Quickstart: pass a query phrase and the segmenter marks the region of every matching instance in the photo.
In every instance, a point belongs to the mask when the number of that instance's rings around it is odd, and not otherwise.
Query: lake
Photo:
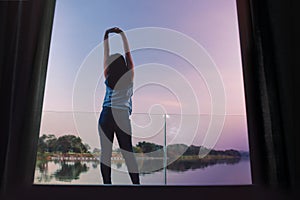
[[[143,171],[140,175],[141,184],[144,185],[246,185],[251,184],[251,170],[249,158],[241,158],[243,159],[217,160],[211,161],[208,163],[200,160],[192,161],[177,161],[167,166],[167,169],[157,169],[154,171],[148,171],[144,168],[155,165],[159,165],[162,163],[153,163],[153,161],[138,161],[140,170]],[[39,162],[38,160],[35,172],[34,184],[62,184],[91,185],[101,185],[102,181],[100,171],[100,161],[57,161]],[[127,172],[127,168],[123,160],[116,161],[112,161],[112,182],[116,185],[129,185],[131,184],[129,176]]]

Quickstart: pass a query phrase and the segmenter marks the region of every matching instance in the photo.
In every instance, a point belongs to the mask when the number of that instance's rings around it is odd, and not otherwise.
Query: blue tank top
[[[120,109],[129,111],[129,114],[131,114],[132,110],[132,100],[131,98],[133,94],[133,82],[131,82],[128,86],[121,89],[115,89],[117,90],[112,89],[108,86],[107,81],[105,81],[106,89],[106,91],[103,103],[103,107],[108,107]]]

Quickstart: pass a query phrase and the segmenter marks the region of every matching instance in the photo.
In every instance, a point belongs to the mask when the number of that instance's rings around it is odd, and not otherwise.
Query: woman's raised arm
[[[106,31],[104,37],[104,75],[106,79],[107,73],[108,65],[107,61],[109,56],[109,40],[108,42],[109,33],[113,33],[111,32],[117,33],[121,35],[123,41],[123,45],[124,49],[126,62],[128,67],[132,72],[132,79],[134,75],[134,65],[130,50],[127,38],[125,34],[120,28],[115,27],[107,30]]]
[[[125,53],[125,57],[128,68],[132,71],[132,79],[134,75],[134,65],[130,50],[129,45],[127,38],[125,34],[121,29],[117,28],[116,27],[115,32],[120,34],[122,38],[123,42],[124,51]]]
[[[103,61],[104,73],[105,78],[107,77],[108,63],[107,63],[109,55],[109,40],[108,42],[109,38],[108,40],[109,36],[109,33],[113,32],[114,28],[112,28],[107,30],[106,29],[104,36],[104,57]]]

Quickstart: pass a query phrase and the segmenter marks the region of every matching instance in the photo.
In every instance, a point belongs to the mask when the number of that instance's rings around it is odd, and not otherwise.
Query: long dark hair
[[[115,89],[121,89],[125,87],[129,84],[131,80],[129,72],[129,69],[124,58],[121,54],[117,53],[109,56],[107,62],[108,66],[107,73],[106,83],[110,88]],[[115,88],[116,84],[117,84],[117,88]],[[117,82],[120,81],[119,83]]]

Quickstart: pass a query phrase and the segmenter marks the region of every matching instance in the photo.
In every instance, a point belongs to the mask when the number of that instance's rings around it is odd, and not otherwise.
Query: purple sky
[[[117,26],[126,31],[135,28],[150,27],[161,27],[175,30],[187,35],[201,44],[215,62],[223,80],[226,94],[226,112],[229,116],[226,119],[224,130],[216,147],[221,149],[234,148],[248,151],[248,145],[244,93],[236,8],[235,0],[153,0],[149,1],[129,0],[124,1],[108,0],[91,0],[87,1],[81,0],[57,0],[52,36],[44,102],[44,114],[42,120],[41,134],[52,133],[59,135],[69,133],[76,134],[76,129],[72,121],[72,116],[61,111],[73,111],[72,102],[72,94],[75,78],[84,60],[93,49],[102,42],[104,31],[109,27]],[[192,69],[186,61],[169,53],[150,49],[133,52],[133,58],[136,66],[149,63],[159,63],[171,66],[188,79],[196,93],[202,114],[209,113],[210,107],[209,100],[210,96],[203,79],[195,74]],[[157,104],[164,106],[167,113],[180,114],[180,105],[175,96],[165,88],[153,85],[135,91],[133,98],[133,113],[147,113],[152,105]],[[85,133],[77,133],[88,143],[93,147],[97,147],[99,142],[96,126]],[[87,112],[100,111],[104,93],[103,81],[96,84],[95,103],[98,110],[86,109],[80,111]],[[203,125],[196,136],[195,145],[201,143],[202,133],[205,129]],[[102,68],[102,61],[99,61],[99,68]],[[111,52],[117,52],[112,47]],[[59,112],[54,114],[53,110]]]

